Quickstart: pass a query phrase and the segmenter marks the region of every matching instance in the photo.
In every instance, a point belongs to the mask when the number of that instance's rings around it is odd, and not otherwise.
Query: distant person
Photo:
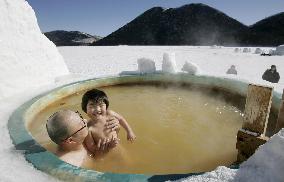
[[[266,70],[262,76],[262,79],[273,83],[278,83],[280,79],[280,76],[276,69],[276,66],[275,65],[271,65],[271,68]]]
[[[70,164],[77,166],[81,166],[87,158],[88,152],[87,148],[83,143],[86,138],[89,134],[89,132],[86,121],[82,118],[80,114],[71,110],[60,110],[49,117],[47,121],[46,126],[47,132],[51,140],[57,144],[57,148],[53,152],[62,160]],[[108,146],[115,145],[111,141],[101,140],[97,146],[97,150],[103,151],[108,149]],[[110,128],[113,130],[119,128],[119,124],[118,120],[112,119],[114,120],[109,121],[105,128]]]
[[[231,65],[231,67],[227,70],[226,74],[233,74],[237,75],[237,71],[235,67],[235,65]]]
[[[119,142],[118,131],[110,129],[105,129],[105,125],[107,120],[114,118],[118,120],[120,125],[126,130],[127,136],[127,140],[134,141],[136,137],[132,129],[125,119],[119,114],[109,109],[109,101],[107,95],[102,91],[97,89],[93,89],[88,91],[83,95],[82,100],[81,106],[83,111],[88,115],[90,119],[88,122],[88,126],[91,136],[86,138],[85,143],[88,150],[96,156],[96,154],[102,154],[102,152],[97,150],[97,146],[99,142],[104,140],[111,141],[113,145],[110,146],[109,149],[116,147]],[[104,153],[106,152],[108,151],[104,151]]]

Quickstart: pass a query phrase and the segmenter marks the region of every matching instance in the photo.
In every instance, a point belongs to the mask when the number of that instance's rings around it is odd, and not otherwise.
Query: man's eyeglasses
[[[87,127],[87,125],[81,114],[80,115],[79,111],[76,111],[76,112],[80,117],[82,121],[84,124],[84,126],[69,136],[67,137],[63,140],[61,141],[64,141],[73,136],[82,130],[86,127]]]

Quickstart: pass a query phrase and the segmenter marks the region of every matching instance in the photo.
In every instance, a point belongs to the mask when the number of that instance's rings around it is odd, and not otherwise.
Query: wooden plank
[[[269,138],[265,136],[254,136],[247,133],[239,130],[237,136],[237,141],[236,148],[242,151],[243,151],[248,154],[253,154],[257,148],[261,145],[262,145],[267,142]]]
[[[273,88],[271,87],[261,86],[259,85],[249,84],[248,88],[248,92],[247,94],[245,110],[244,115],[244,122],[242,127],[243,129],[258,133],[260,135],[265,133],[269,115],[272,100],[272,96]]]
[[[237,163],[240,163],[246,160],[251,156],[253,155],[260,145],[262,145],[268,141],[269,139],[268,137],[262,136],[255,136],[247,133],[243,131],[239,130],[237,136],[237,140],[236,147],[238,150]]]

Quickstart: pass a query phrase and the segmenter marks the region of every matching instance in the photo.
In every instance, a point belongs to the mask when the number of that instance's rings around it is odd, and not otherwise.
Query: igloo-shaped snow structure
[[[278,45],[280,46],[276,47],[276,52],[274,52],[278,55],[282,55],[280,56],[284,55],[284,45]]]
[[[59,53],[55,45],[42,34],[39,27],[33,10],[25,0],[0,0],[0,71],[0,79],[1,83],[0,88],[0,99],[28,89],[32,87],[48,84],[55,81],[53,80],[59,76],[68,74],[69,72],[63,58]]]
[[[164,53],[163,55],[162,68],[162,72],[171,73],[176,73],[177,67],[176,69],[175,53]]]

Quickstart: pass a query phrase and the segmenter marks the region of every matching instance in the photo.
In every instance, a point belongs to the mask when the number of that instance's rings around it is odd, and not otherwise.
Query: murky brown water
[[[153,86],[141,86],[118,86],[106,87],[102,89],[108,94],[110,102],[110,108],[124,116],[135,132],[137,139],[134,143],[129,143],[126,139],[126,133],[122,127],[119,135],[121,142],[119,148],[108,153],[103,159],[95,160],[91,158],[82,167],[93,169],[99,171],[109,171],[119,173],[169,174],[174,173],[179,173],[200,172],[212,170],[221,165],[229,165],[236,160],[237,152],[235,148],[237,131],[242,126],[242,113],[235,107],[229,104],[220,96],[212,96],[196,90],[190,90],[185,88],[171,87],[166,88]],[[48,136],[45,127],[45,123],[49,115],[62,108],[68,108],[74,110],[79,110],[83,115],[83,111],[80,108],[81,97],[83,93],[78,93],[52,104],[33,119],[29,127],[30,131],[35,139],[42,145],[51,151],[55,148]]]

